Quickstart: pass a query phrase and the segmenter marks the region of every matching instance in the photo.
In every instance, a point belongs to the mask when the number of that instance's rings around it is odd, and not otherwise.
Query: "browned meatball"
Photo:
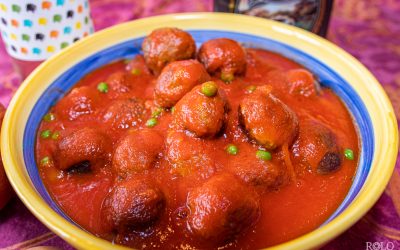
[[[87,169],[79,169],[80,168],[86,168],[95,169],[105,165],[105,164],[109,162],[112,150],[112,144],[109,138],[104,134],[96,129],[90,128],[82,128],[84,129],[77,130],[66,136],[58,143],[58,147],[55,153],[54,157],[56,161],[56,167],[63,170],[78,168],[78,169],[78,171]]]
[[[224,174],[214,176],[201,186],[191,191],[188,195],[187,205],[190,211],[188,218],[188,225],[191,232],[197,237],[208,240],[211,240],[216,243],[222,243],[232,239],[236,235],[243,232],[254,224],[258,218],[260,211],[260,206],[257,194],[231,175]]]
[[[204,64],[207,70],[211,74],[221,74],[221,78],[228,77],[233,77],[233,75],[238,75],[244,73],[246,69],[246,55],[245,51],[240,44],[233,40],[225,38],[219,38],[217,39],[209,40],[202,45],[199,51],[198,56],[199,60]]]
[[[135,178],[126,180],[115,185],[112,191],[107,196],[103,204],[102,213],[108,223],[111,223],[114,228],[118,230],[123,230],[127,228],[136,228],[150,225],[150,224],[155,222],[162,214],[165,208],[165,196],[158,186],[150,180],[143,178]]]
[[[311,72],[307,70],[303,69],[292,69],[287,72],[287,79],[289,86],[289,92],[292,94],[301,95],[306,97],[315,96],[317,93],[318,88],[319,90],[319,86]]]
[[[113,162],[112,166],[114,171],[120,176],[126,176],[133,173],[139,173],[144,171],[153,167],[158,155],[162,151],[163,143],[163,137],[157,132],[151,129],[143,129],[141,130],[137,130],[129,131],[128,135],[121,140],[118,144],[115,151],[113,158]]]
[[[225,115],[226,104],[220,94],[221,90],[217,90],[214,96],[207,96],[201,92],[202,90],[202,85],[195,87],[188,93],[176,104],[175,109],[174,116],[177,123],[184,128],[192,132],[199,137],[211,137],[216,135],[221,129],[226,119]]]
[[[337,144],[336,137],[328,128],[318,121],[312,120],[307,120],[300,123],[300,129],[298,138],[293,145],[292,150],[294,161],[305,170],[315,172],[319,174],[329,174],[339,169],[342,161],[339,147]]]
[[[132,74],[123,72],[116,72],[108,76],[108,77],[105,82],[110,86],[110,89],[118,93],[126,93],[130,91],[132,89],[133,79],[134,76]]]
[[[142,55],[138,55],[133,58],[133,59],[129,61],[125,68],[126,70],[127,71],[134,75],[151,74],[150,70],[148,68],[145,63],[144,57]]]
[[[101,103],[101,97],[99,92],[94,90],[94,89],[87,86],[82,87],[74,88],[70,93],[59,101],[55,108],[57,113],[61,115],[61,116],[70,120],[74,120],[82,116],[88,115],[94,113]]]
[[[256,151],[252,146],[247,147],[243,145],[240,148],[239,155],[241,156],[240,161],[234,160],[236,159],[231,159],[230,166],[229,170],[234,174],[245,182],[255,187],[258,187],[264,190],[274,190],[278,188],[284,184],[286,173],[284,168],[282,168],[282,165],[277,163],[273,161],[267,161],[259,159],[255,157]]]
[[[125,99],[113,101],[115,102],[109,106],[103,117],[103,121],[111,127],[115,129],[126,129],[137,126],[142,123],[146,116],[147,111],[146,111],[144,102],[142,100],[134,98]]]
[[[248,135],[261,145],[269,149],[273,149],[286,143],[290,145],[298,134],[298,119],[295,113],[287,106],[276,97],[269,92],[270,89],[266,86],[257,88],[254,92],[244,97],[239,106],[239,118],[242,125],[248,133]]]
[[[169,63],[175,61],[189,59],[194,58],[196,51],[196,46],[192,36],[188,33],[179,29],[175,28],[161,28],[155,30],[145,38],[142,44],[142,48],[147,66],[151,69],[154,74],[158,75],[165,66]]]
[[[160,106],[165,107],[172,107],[177,102],[188,92],[196,85],[200,84],[209,80],[210,78],[208,74],[203,65],[196,60],[186,60],[180,61],[173,62],[167,65],[162,71],[160,75],[157,80],[155,87],[154,92],[155,99]]]
[[[192,177],[201,179],[205,179],[211,176],[215,171],[215,162],[210,148],[207,147],[206,143],[202,140],[189,136],[182,132],[170,131],[168,134],[166,141],[167,148],[165,157],[170,165],[170,171],[174,176],[185,177]]]

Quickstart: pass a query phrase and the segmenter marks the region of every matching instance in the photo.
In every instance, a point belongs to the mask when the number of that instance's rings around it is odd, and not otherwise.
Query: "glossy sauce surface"
[[[300,123],[311,118],[321,123],[332,131],[341,149],[352,148],[356,157],[354,161],[343,159],[339,171],[326,175],[320,175],[308,169],[304,169],[293,161],[297,177],[293,180],[285,178],[284,185],[271,189],[252,187],[260,196],[261,212],[256,224],[229,243],[220,245],[227,249],[252,249],[270,246],[289,240],[311,231],[320,225],[333,213],[343,200],[351,185],[356,169],[359,149],[357,133],[349,113],[339,98],[330,89],[322,88],[317,95],[306,96],[289,90],[286,73],[290,70],[303,68],[302,66],[275,53],[256,49],[247,49],[247,69],[244,76],[236,77],[229,85],[215,77],[211,77],[225,94],[229,105],[228,120],[222,132],[216,138],[208,139],[195,138],[191,134],[174,131],[172,125],[173,115],[169,109],[164,109],[158,117],[158,124],[151,128],[159,132],[165,138],[159,155],[153,167],[138,176],[155,180],[165,195],[166,205],[164,213],[156,224],[143,230],[133,229],[129,233],[117,234],[102,218],[102,206],[106,196],[118,180],[113,174],[110,163],[86,173],[70,173],[58,169],[52,164],[44,164],[40,160],[48,156],[51,162],[59,140],[78,128],[90,127],[99,129],[111,139],[113,150],[120,140],[128,133],[127,129],[113,127],[112,123],[104,122],[105,115],[110,106],[119,100],[135,97],[143,104],[144,109],[139,112],[141,116],[134,128],[146,128],[145,123],[158,106],[152,101],[156,77],[149,73],[142,57],[138,56],[128,63],[121,61],[115,62],[94,71],[79,81],[74,88],[86,86],[93,95],[90,111],[71,120],[72,114],[65,111],[70,106],[62,101],[55,105],[50,111],[56,118],[52,121],[43,121],[38,132],[36,155],[41,177],[50,194],[68,216],[85,229],[99,236],[114,242],[137,248],[169,248],[184,249],[217,247],[216,245],[193,237],[188,230],[185,211],[188,193],[194,188],[202,185],[209,177],[221,172],[230,172],[233,165],[251,163],[250,158],[255,156],[259,146],[250,142],[238,121],[238,106],[243,97],[249,94],[249,86],[271,85],[273,94],[296,113]],[[189,154],[197,150],[208,157],[213,168],[197,169],[179,168],[167,159],[168,154],[177,155]],[[129,74],[129,79],[134,87],[125,92],[117,91],[110,87],[108,93],[102,93],[97,90],[98,83],[109,81],[109,75],[121,73]],[[284,154],[281,150],[273,150],[271,161],[278,166],[285,165]],[[57,138],[41,138],[41,132],[47,130],[60,133]],[[235,144],[239,150],[237,155],[226,154],[227,144]]]

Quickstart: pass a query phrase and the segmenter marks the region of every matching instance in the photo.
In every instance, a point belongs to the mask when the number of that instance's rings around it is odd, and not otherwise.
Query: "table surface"
[[[400,0],[377,0],[371,1],[347,0],[336,0],[335,2],[328,34],[328,39],[341,47],[359,59],[378,79],[388,94],[393,104],[397,117],[400,117]],[[324,247],[325,250],[338,249],[367,249],[367,242],[379,242],[390,249],[400,249],[400,164],[399,159],[396,164],[396,169],[386,190],[372,209],[357,223],[347,231]],[[96,31],[119,23],[147,16],[169,13],[196,11],[210,11],[212,7],[212,0],[199,0],[190,2],[165,0],[142,1],[138,0],[90,0],[92,15]],[[40,245],[55,246],[65,249],[73,249],[68,244],[51,232],[34,217],[24,206],[18,198],[14,197],[12,201],[0,213],[0,248],[21,249]],[[0,46],[0,102],[6,105],[20,84],[20,80],[12,68],[9,58],[1,44]],[[378,247],[369,249],[382,249]]]

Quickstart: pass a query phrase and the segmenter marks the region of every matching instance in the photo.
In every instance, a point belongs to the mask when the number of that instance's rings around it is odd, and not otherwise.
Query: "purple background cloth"
[[[373,1],[345,0],[336,0],[335,2],[328,34],[328,39],[335,43],[356,57],[373,72],[387,92],[393,104],[397,117],[400,118],[400,0],[377,0]],[[340,236],[325,246],[324,250],[343,249],[400,249],[400,163],[398,159],[396,169],[386,190],[372,209],[356,224]],[[98,30],[123,22],[147,16],[171,13],[194,11],[212,11],[212,0],[184,1],[155,0],[151,1],[127,0],[91,0],[92,16],[97,30]],[[0,248],[21,249],[40,245],[55,246],[65,249],[73,249],[68,244],[51,232],[29,212],[18,198],[14,197],[12,201],[0,212]],[[20,84],[20,80],[14,72],[9,58],[2,45],[0,45],[0,102],[6,106]]]

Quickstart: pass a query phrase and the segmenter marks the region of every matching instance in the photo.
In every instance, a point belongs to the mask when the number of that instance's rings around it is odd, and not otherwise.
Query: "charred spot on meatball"
[[[225,38],[216,38],[218,39],[213,39],[206,42],[201,46],[199,50],[198,57],[199,61],[203,63],[210,74],[221,76],[221,79],[225,81],[229,81],[233,80],[234,75],[239,75],[245,73],[246,69],[246,53],[244,49],[239,43],[233,40]]]
[[[174,61],[190,59],[194,58],[196,51],[196,46],[194,40],[190,34],[182,30],[175,28],[161,28],[155,30],[145,38],[142,44],[142,48],[146,64],[155,75],[158,75],[165,66],[169,63]]]
[[[143,129],[141,130],[137,130],[129,131],[128,135],[121,140],[117,145],[114,153],[112,167],[114,172],[120,176],[125,177],[131,174],[141,173],[153,167],[157,159],[158,155],[162,150],[163,144],[163,138],[157,131],[150,129]]]
[[[215,94],[209,97],[204,91],[201,85],[195,87],[180,100],[175,107],[174,116],[176,123],[180,126],[195,134],[198,137],[212,137],[218,134],[223,127],[226,120],[226,116],[227,106],[225,101],[221,95],[220,91],[216,86]]]
[[[118,231],[123,231],[130,228],[142,228],[150,226],[158,220],[164,211],[166,203],[165,195],[155,183],[147,179],[141,178],[132,178],[116,184],[112,190],[107,196],[103,204],[102,213],[104,219],[114,227]]]
[[[340,168],[341,164],[341,160],[340,155],[336,152],[327,152],[319,163],[317,169],[317,173],[323,175],[332,173],[336,171]]]
[[[208,74],[203,65],[196,60],[184,60],[170,63],[163,69],[157,80],[154,91],[154,96],[156,101],[160,106],[168,108],[173,106],[177,102],[188,92],[195,86],[204,82],[208,81],[210,78]]]
[[[97,129],[89,128],[85,128],[78,130],[71,133],[60,140],[57,146],[54,157],[57,163],[56,166],[61,170],[81,168],[79,166],[83,164],[84,165],[90,164],[90,168],[91,170],[99,168],[109,163],[112,149],[112,143],[108,137]]]
[[[86,160],[75,164],[71,166],[67,169],[67,172],[71,174],[81,174],[90,173],[91,171],[91,166],[90,161]]]
[[[244,97],[239,106],[239,121],[248,134],[250,138],[254,139],[257,143],[269,149],[274,149],[285,144],[290,145],[296,137],[298,133],[298,119],[295,113],[289,107],[268,91],[268,88],[259,87],[253,92]]]
[[[188,193],[187,204],[190,212],[188,216],[188,227],[191,233],[197,237],[206,240],[211,240],[217,244],[223,243],[233,239],[237,235],[244,232],[256,222],[259,216],[260,210],[259,198],[255,192],[243,184],[233,176],[228,174],[220,174],[212,177],[201,186]]]

